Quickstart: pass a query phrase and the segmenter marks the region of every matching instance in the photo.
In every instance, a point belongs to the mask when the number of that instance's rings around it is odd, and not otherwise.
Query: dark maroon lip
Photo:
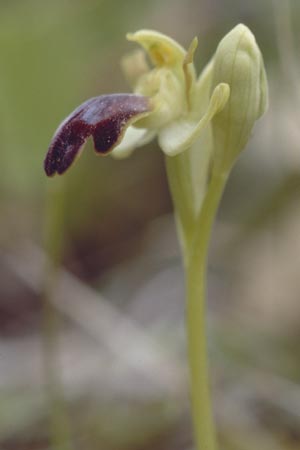
[[[44,168],[47,176],[53,176],[55,173],[62,174],[70,167],[73,162],[88,138],[92,136],[94,143],[95,151],[100,154],[104,155],[110,152],[119,142],[126,129],[134,119],[137,120],[151,111],[149,98],[140,95],[130,94],[112,94],[91,98],[77,108],[64,120],[55,133],[48,150],[44,163]]]

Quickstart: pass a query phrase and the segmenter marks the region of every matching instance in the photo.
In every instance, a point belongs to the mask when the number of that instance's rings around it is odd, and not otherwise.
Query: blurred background
[[[153,28],[170,35],[186,47],[195,35],[200,39],[195,61],[199,70],[204,67],[223,35],[241,21],[252,29],[264,55],[270,86],[270,110],[256,126],[255,132],[232,175],[224,195],[211,242],[208,281],[208,333],[214,407],[222,450],[300,450],[300,205],[300,140],[299,117],[300,96],[299,39],[300,5],[299,1],[179,0],[51,0],[0,0],[0,127],[1,143],[0,212],[0,450],[82,449],[87,450],[193,450],[189,407],[184,324],[184,281],[162,154],[155,143],[136,151],[132,157],[123,161],[97,157],[89,142],[80,160],[63,178],[45,179],[42,164],[52,134],[61,120],[86,98],[106,93],[130,91],[119,69],[120,57],[135,47],[125,40],[125,33],[143,28]],[[57,263],[57,273],[49,272],[46,249]]]

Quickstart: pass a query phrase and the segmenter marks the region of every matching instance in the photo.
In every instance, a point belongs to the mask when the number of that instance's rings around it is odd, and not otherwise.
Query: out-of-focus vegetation
[[[223,35],[240,21],[252,29],[264,54],[270,85],[270,110],[256,127],[254,136],[240,160],[225,194],[211,244],[208,305],[210,355],[214,403],[222,450],[295,450],[300,448],[300,239],[300,148],[299,113],[300,99],[299,38],[300,4],[296,1],[176,1],[99,0],[7,1],[0,2],[0,131],[1,135],[0,222],[0,446],[2,450],[20,449],[191,450],[192,442],[187,387],[184,329],[184,283],[162,156],[155,143],[139,150],[126,161],[96,157],[89,143],[80,160],[64,178],[64,234],[59,275],[51,298],[59,320],[51,356],[56,389],[48,389],[47,358],[43,344],[44,328],[42,290],[46,257],[43,248],[46,193],[59,179],[46,180],[41,164],[52,135],[60,120],[85,99],[103,93],[129,91],[118,68],[122,54],[134,47],[124,40],[125,32],[145,28],[159,29],[185,45],[197,34],[200,42],[196,57],[199,68],[203,67]]]

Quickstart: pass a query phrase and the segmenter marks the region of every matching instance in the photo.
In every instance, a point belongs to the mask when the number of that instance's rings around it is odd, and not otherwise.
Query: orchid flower
[[[201,103],[202,87],[197,79],[193,60],[194,52],[197,46],[197,39],[195,38],[187,51],[172,39],[158,32],[147,30],[143,30],[132,34],[128,34],[126,38],[141,45],[148,55],[153,67],[148,66],[145,53],[134,53],[123,60],[123,69],[133,88],[135,94],[116,94],[99,96],[86,101],[68,116],[58,128],[51,142],[44,166],[47,176],[64,173],[79,154],[82,147],[89,136],[93,137],[96,152],[103,155],[112,152],[113,156],[121,158],[130,154],[134,149],[148,142],[157,136],[160,147],[166,155],[173,156],[182,152],[191,146],[211,120],[225,105],[229,96],[229,85],[221,82],[215,86],[204,111]]]

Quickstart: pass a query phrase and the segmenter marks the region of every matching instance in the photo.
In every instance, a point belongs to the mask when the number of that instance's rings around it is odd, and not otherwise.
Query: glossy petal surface
[[[75,111],[71,113],[59,127],[54,135],[44,162],[44,168],[47,175],[51,176],[56,173],[61,174],[65,172],[70,166],[78,155],[81,149],[89,136],[93,137],[96,153],[105,154],[109,152],[120,142],[127,127],[134,122],[150,113],[151,109],[148,98],[140,95],[128,94],[115,94],[96,97],[88,100],[78,107]]]

